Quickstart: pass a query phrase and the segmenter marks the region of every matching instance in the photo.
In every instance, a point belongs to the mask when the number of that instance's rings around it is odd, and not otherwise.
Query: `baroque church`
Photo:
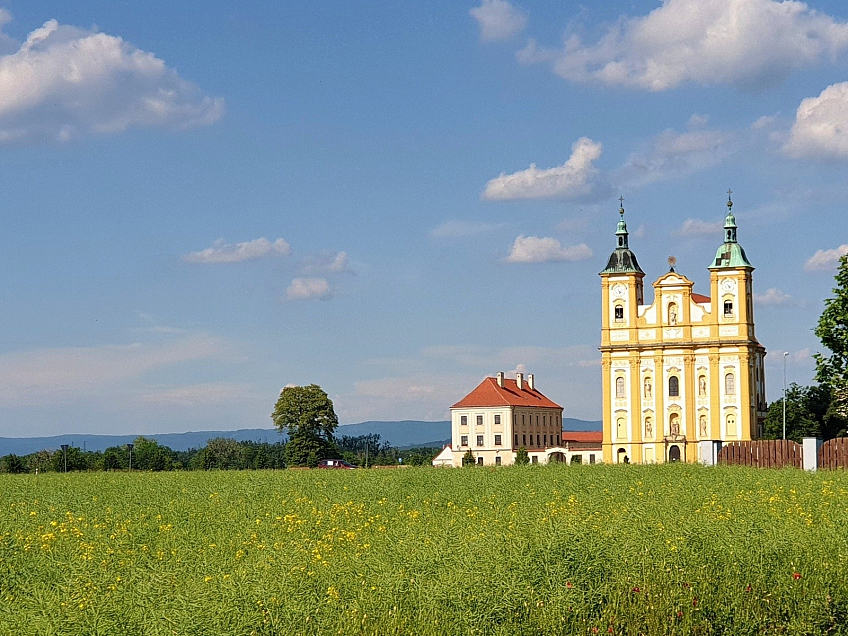
[[[764,368],[765,348],[757,341],[754,328],[752,274],[754,269],[738,241],[732,201],[728,198],[723,241],[710,264],[710,297],[693,292],[694,283],[674,270],[674,260],[669,258],[670,270],[653,282],[653,301],[646,302],[643,285],[644,274],[630,245],[622,205],[616,232],[616,246],[601,274],[602,318],[601,341],[603,389],[603,461],[607,463],[658,463],[676,461],[700,461],[711,445],[705,442],[728,442],[759,438],[766,412]]]

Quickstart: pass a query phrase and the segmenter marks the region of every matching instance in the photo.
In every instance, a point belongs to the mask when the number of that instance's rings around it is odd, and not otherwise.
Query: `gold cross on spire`
[[[727,206],[729,210],[732,208],[733,204],[731,197],[733,191],[729,188],[727,192],[728,196],[728,199]]]
[[[623,204],[624,199],[623,196],[621,196],[619,197],[620,205],[620,209],[619,211],[622,215],[624,211]]]

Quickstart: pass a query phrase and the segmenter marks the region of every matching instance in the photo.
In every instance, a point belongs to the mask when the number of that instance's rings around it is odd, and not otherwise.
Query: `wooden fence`
[[[818,451],[818,469],[827,469],[848,468],[848,438],[835,438],[825,442]]]
[[[718,464],[731,465],[740,465],[757,467],[778,468],[789,466],[802,468],[802,446],[790,440],[756,440],[743,442],[732,442],[723,446],[718,456]]]

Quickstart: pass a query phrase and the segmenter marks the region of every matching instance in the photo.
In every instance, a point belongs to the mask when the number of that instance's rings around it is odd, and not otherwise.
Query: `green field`
[[[7,634],[728,634],[848,634],[848,474],[684,466],[561,466],[544,467],[330,471],[273,471],[3,475],[0,481],[0,634]]]

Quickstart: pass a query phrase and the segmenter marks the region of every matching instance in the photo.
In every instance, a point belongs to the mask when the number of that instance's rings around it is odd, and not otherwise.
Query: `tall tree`
[[[793,383],[787,388],[786,397],[786,438],[800,442],[803,437],[818,437],[822,435],[822,423],[827,407],[827,400],[822,404],[821,396],[822,388],[818,386],[806,387]],[[764,425],[764,439],[781,439],[783,435],[783,398],[772,402],[769,406]]]
[[[285,449],[286,462],[290,465],[315,467],[320,460],[338,455],[333,436],[338,424],[332,401],[319,385],[312,384],[307,386],[299,386],[285,387],[280,394],[271,417],[277,428],[288,433],[289,440]]]
[[[825,307],[813,332],[821,341],[823,346],[831,352],[829,356],[819,353],[815,354],[816,368],[816,380],[830,390],[830,406],[826,417],[831,420],[829,428],[844,431],[848,422],[848,255],[843,255],[840,260],[836,276],[836,285],[833,289],[834,297],[825,300]]]

